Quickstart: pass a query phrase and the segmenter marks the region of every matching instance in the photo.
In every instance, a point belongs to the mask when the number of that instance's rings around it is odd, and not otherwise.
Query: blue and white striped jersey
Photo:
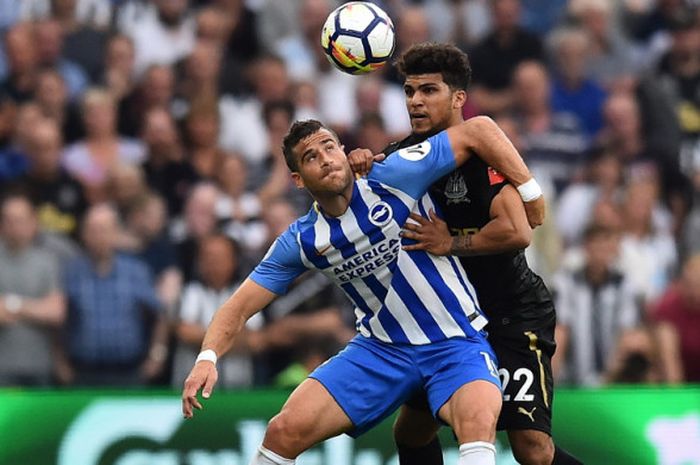
[[[316,206],[305,216],[296,221],[277,239],[261,262],[249,276],[252,280],[274,293],[283,294],[294,279],[307,269],[318,269],[340,286],[355,305],[357,329],[362,335],[390,343],[425,344],[450,338],[470,336],[484,327],[488,321],[479,310],[475,292],[458,260],[451,257],[437,257],[422,251],[403,252],[399,233],[412,210],[426,216],[430,208],[436,209],[426,191],[431,184],[455,168],[454,156],[446,133],[442,132],[419,144],[400,150],[381,163],[375,163],[368,177],[356,180],[349,208],[339,217],[324,215]]]

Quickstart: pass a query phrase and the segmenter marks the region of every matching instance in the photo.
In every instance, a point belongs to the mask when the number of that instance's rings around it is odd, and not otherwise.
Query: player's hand
[[[528,202],[524,202],[524,206],[526,211],[527,218],[531,228],[535,228],[543,224],[545,217],[545,203],[544,196],[541,196],[534,200]]]
[[[373,163],[381,161],[385,159],[385,154],[380,154],[374,155],[369,149],[358,149],[351,150],[347,157],[353,172],[362,176],[366,176],[371,170]]]
[[[417,241],[417,244],[405,245],[402,248],[407,251],[416,250],[423,250],[438,256],[451,255],[452,237],[447,226],[446,222],[439,218],[432,209],[429,212],[430,219],[427,219],[415,213],[411,213],[410,218],[419,224],[416,224],[407,222],[404,226],[402,233],[402,237]]]
[[[185,418],[192,418],[194,413],[193,409],[201,410],[202,406],[197,398],[197,394],[201,388],[203,398],[208,399],[210,396],[214,385],[218,378],[218,374],[215,364],[210,361],[204,360],[195,364],[185,382],[182,397],[182,410]]]

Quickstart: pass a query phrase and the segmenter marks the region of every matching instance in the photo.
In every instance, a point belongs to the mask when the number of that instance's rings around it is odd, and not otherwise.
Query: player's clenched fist
[[[213,387],[218,378],[218,374],[215,364],[210,361],[204,360],[196,363],[185,381],[182,396],[182,408],[185,418],[191,418],[193,415],[193,408],[202,410],[202,406],[197,397],[197,393],[202,389],[202,396],[206,399],[210,397]]]

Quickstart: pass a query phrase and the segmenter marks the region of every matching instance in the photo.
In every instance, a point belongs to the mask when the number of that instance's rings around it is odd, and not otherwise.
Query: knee
[[[264,444],[270,449],[283,456],[290,458],[295,457],[305,449],[305,438],[309,437],[312,429],[312,425],[306,425],[287,412],[283,411],[270,420],[267,427]]]
[[[554,459],[554,447],[550,437],[543,433],[527,431],[525,434],[514,434],[509,437],[514,458],[521,464],[526,465],[551,465]],[[526,434],[528,433],[536,433],[534,434]]]
[[[497,412],[486,410],[477,410],[468,412],[456,419],[455,424],[453,428],[458,439],[462,443],[474,441],[483,441],[492,442],[495,438],[495,433],[498,416]]]

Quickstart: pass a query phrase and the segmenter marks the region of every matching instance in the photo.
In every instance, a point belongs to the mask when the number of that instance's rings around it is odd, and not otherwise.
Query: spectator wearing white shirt
[[[201,240],[197,254],[197,263],[200,279],[187,284],[183,293],[178,323],[176,327],[177,345],[174,362],[173,385],[180,386],[195,360],[203,340],[206,329],[218,308],[226,301],[239,285],[238,278],[238,258],[236,248],[231,240],[222,235],[212,235]],[[250,387],[254,381],[254,376],[252,355],[261,348],[261,339],[258,330],[262,327],[263,319],[262,314],[257,314],[247,321],[245,330],[236,339],[235,345],[229,354],[219,359],[218,365],[219,375],[218,385],[225,388],[242,387]]]
[[[555,300],[557,311],[557,324],[555,337],[557,344],[557,351],[553,361],[554,375],[565,383],[581,386],[595,386],[602,383],[614,360],[618,341],[625,332],[636,327],[639,320],[639,310],[631,283],[614,266],[619,247],[619,235],[615,230],[599,225],[592,225],[587,228],[584,238],[584,262],[579,266],[561,271],[554,279]]]
[[[195,38],[195,21],[189,10],[189,0],[153,0],[154,8],[146,8],[133,16],[132,20],[122,22],[123,32],[132,37],[135,45],[136,55],[136,70],[138,74],[144,72],[150,65],[157,64],[172,65],[189,54],[194,46]]]

